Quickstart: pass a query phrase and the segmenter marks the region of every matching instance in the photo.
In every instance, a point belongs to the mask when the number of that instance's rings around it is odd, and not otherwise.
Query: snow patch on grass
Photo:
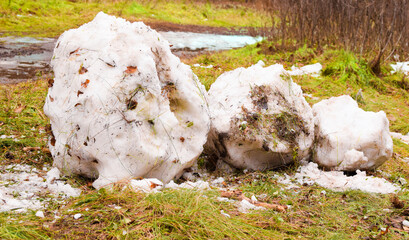
[[[305,184],[311,185],[315,183],[323,187],[336,191],[359,190],[371,193],[378,193],[385,194],[394,193],[400,190],[400,187],[387,181],[387,180],[380,178],[371,176],[367,176],[365,171],[357,170],[355,176],[347,176],[341,171],[324,171],[319,169],[317,163],[310,162],[310,163],[300,166],[296,173],[293,177],[286,175],[279,180],[280,183],[287,185],[287,188],[294,188],[299,187],[295,183],[302,185]]]
[[[70,197],[80,196],[81,190],[73,187],[58,178],[60,178],[58,169],[54,168],[47,173],[28,165],[13,164],[2,167],[3,169],[0,174],[0,212],[14,210],[18,212],[23,212],[29,209],[37,210],[43,208],[49,202]]]

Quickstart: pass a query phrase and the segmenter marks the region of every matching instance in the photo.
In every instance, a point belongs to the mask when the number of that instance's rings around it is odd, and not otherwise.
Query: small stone
[[[409,227],[409,221],[405,220],[403,222],[402,220],[402,225],[406,227]]]
[[[74,219],[78,219],[82,217],[82,214],[78,213],[73,216]]]

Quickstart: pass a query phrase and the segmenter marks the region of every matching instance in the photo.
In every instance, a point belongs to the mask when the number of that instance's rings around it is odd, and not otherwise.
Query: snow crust
[[[314,148],[314,162],[327,169],[336,170],[354,171],[358,169],[363,170],[368,170],[377,168],[391,157],[393,152],[393,143],[389,131],[389,122],[384,111],[376,112],[367,112],[359,108],[357,103],[349,96],[340,96],[321,101],[313,106],[316,142]]]
[[[210,126],[210,121],[206,101],[206,91],[188,66],[180,62],[178,58],[171,53],[168,41],[155,31],[140,22],[130,23],[123,19],[107,15],[101,12],[89,23],[63,33],[57,42],[51,64],[55,74],[54,82],[47,95],[44,111],[50,119],[53,136],[50,140],[49,145],[56,166],[65,174],[74,173],[98,179],[92,184],[96,189],[118,181],[136,177],[157,178],[166,183],[182,174],[183,170],[191,166],[202,151]]]
[[[400,187],[391,183],[384,179],[371,176],[367,176],[365,171],[357,170],[355,176],[347,176],[341,171],[324,171],[319,169],[316,163],[311,162],[299,167],[296,174],[292,177],[288,176],[280,180],[281,183],[286,184],[289,188],[293,188],[292,182],[294,181],[300,185],[306,184],[311,185],[315,183],[323,187],[336,191],[360,190],[365,192],[387,194],[394,193],[400,190]]]
[[[296,159],[303,159],[309,157],[309,150],[313,142],[314,130],[312,111],[310,107],[303,97],[301,87],[294,83],[286,70],[278,64],[263,68],[264,64],[261,60],[259,63],[248,68],[241,68],[222,74],[209,89],[209,105],[212,121],[211,132],[206,146],[207,152],[212,153],[216,152],[220,158],[237,168],[246,168],[256,170],[262,170],[289,163]]]
[[[35,210],[44,208],[44,205],[51,201],[55,201],[57,199],[64,199],[70,197],[76,197],[80,195],[81,191],[60,180],[59,171],[55,168],[51,169],[45,176],[42,172],[31,166],[14,164],[14,165],[3,166],[5,170],[0,174],[0,212],[13,210],[18,212],[22,212],[31,209]]]

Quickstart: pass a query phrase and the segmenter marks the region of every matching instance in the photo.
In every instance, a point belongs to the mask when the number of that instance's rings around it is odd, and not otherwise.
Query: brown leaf
[[[50,95],[49,98],[52,103],[54,101],[54,97],[53,99]]]
[[[184,137],[180,137],[180,141],[183,142],[185,141],[185,138]]]
[[[77,93],[77,97],[80,97],[78,96],[84,93],[82,91],[78,91]]]
[[[77,49],[69,53],[69,55],[71,55],[78,52],[80,48],[77,48]]]
[[[24,110],[26,106],[24,105],[22,105],[18,107],[13,111],[16,113],[20,113]]]
[[[49,79],[48,82],[48,86],[49,88],[53,87],[54,81],[54,79]]]
[[[41,148],[39,147],[25,147],[24,146],[23,151],[32,151],[41,150]]]
[[[160,186],[158,184],[151,182],[149,183],[151,183],[150,188],[153,189],[157,187],[158,186]]]
[[[87,87],[90,81],[89,79],[86,79],[86,81],[82,83],[81,82],[81,86],[84,88],[88,88]]]
[[[50,144],[53,146],[55,146],[56,142],[56,140],[54,135],[51,131],[51,135]]]
[[[128,66],[126,71],[125,72],[125,73],[130,74],[135,73],[137,71],[137,67],[135,66]]]
[[[82,64],[79,70],[79,74],[83,74],[89,71],[84,67],[83,68]]]

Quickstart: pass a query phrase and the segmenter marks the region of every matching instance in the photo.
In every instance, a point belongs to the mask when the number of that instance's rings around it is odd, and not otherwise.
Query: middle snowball
[[[212,125],[207,148],[215,151],[218,157],[237,168],[246,168],[254,170],[263,170],[276,167],[309,157],[314,138],[314,129],[312,109],[303,96],[301,87],[294,83],[289,75],[282,65],[278,64],[263,68],[264,63],[260,61],[259,63],[248,68],[241,68],[222,74],[209,89],[209,107],[211,111]]]

